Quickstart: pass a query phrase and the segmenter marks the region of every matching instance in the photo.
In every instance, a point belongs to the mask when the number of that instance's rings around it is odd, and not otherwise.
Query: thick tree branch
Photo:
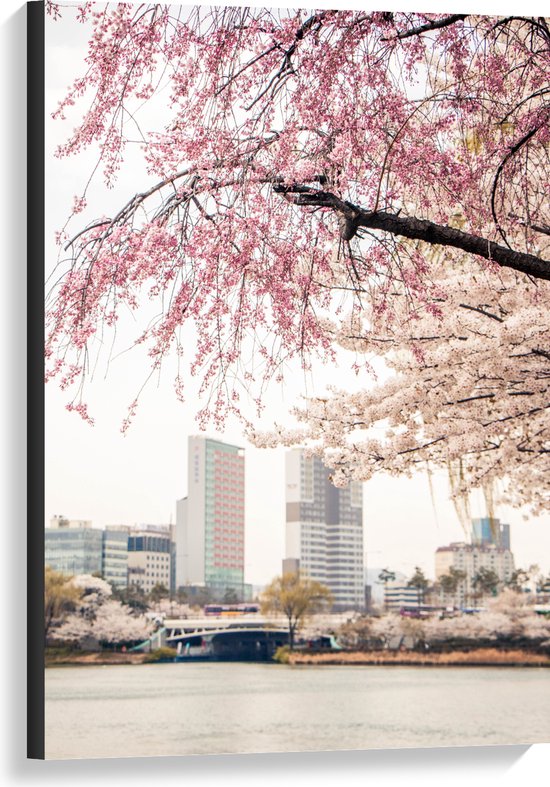
[[[410,239],[423,241],[434,245],[449,246],[483,258],[538,279],[550,280],[550,262],[531,254],[516,251],[479,236],[426,220],[378,211],[368,211],[341,199],[332,193],[319,190],[313,187],[297,184],[287,185],[276,183],[273,188],[276,192],[284,194],[297,205],[332,208],[357,229],[363,227],[373,230],[379,230]]]
[[[436,224],[430,221],[398,216],[381,212],[371,213],[365,211],[360,214],[359,225],[375,229],[379,229],[412,239],[421,240],[435,245],[450,246],[459,249],[536,278],[550,280],[550,262],[530,254],[513,250],[489,240],[451,227]]]
[[[454,24],[459,21],[466,19],[468,15],[466,14],[453,14],[455,15],[450,15],[442,19],[432,21],[420,26],[418,26],[409,30],[398,33],[395,37],[401,40],[434,30],[446,27]]]

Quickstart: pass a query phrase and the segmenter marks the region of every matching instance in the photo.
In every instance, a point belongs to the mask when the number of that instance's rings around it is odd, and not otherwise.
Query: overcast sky
[[[141,397],[135,422],[125,437],[119,430],[127,408],[147,375],[148,358],[135,351],[114,358],[106,375],[104,366],[99,366],[86,398],[95,421],[93,428],[65,409],[68,396],[51,383],[46,387],[46,522],[54,514],[92,520],[97,527],[112,523],[165,523],[175,520],[175,501],[186,494],[187,462],[187,435],[199,432],[194,416],[199,407],[195,381],[190,380],[187,404],[178,403],[173,392],[171,370],[167,368],[160,380],[149,385]],[[369,566],[386,566],[409,574],[417,564],[433,577],[436,547],[466,537],[448,497],[445,473],[438,473],[433,480],[433,497],[425,475],[409,479],[376,478],[364,485],[365,556]],[[60,23],[47,22],[46,77],[47,138],[46,159],[47,192],[46,241],[48,270],[54,266],[57,254],[53,233],[64,225],[74,197],[82,191],[94,162],[93,154],[67,160],[55,159],[52,152],[76,123],[76,118],[64,123],[48,118],[70,81],[81,73],[86,41],[86,28],[74,22],[69,12]],[[284,548],[284,450],[257,450],[245,441],[238,423],[229,423],[224,434],[206,433],[246,447],[246,581],[261,585],[280,572]],[[512,546],[518,566],[538,563],[543,571],[550,572],[550,516],[524,520],[522,511],[502,509],[496,513],[511,526]],[[275,385],[267,394],[263,424],[290,423],[288,411],[304,392],[320,393],[335,371],[320,366],[307,381],[297,372],[284,387]],[[136,167],[122,176],[116,188],[105,194],[100,179],[89,195],[87,219],[108,212],[148,184]],[[485,514],[481,497],[472,501],[473,516]],[[347,377],[348,369],[338,369],[339,382]]]

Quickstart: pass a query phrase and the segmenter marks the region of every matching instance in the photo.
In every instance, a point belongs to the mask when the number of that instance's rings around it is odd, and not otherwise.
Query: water
[[[46,669],[46,754],[47,758],[106,757],[259,752],[278,752],[379,748],[533,743],[550,741],[550,671],[540,668],[486,668],[294,666],[236,663],[199,663],[63,668]]]

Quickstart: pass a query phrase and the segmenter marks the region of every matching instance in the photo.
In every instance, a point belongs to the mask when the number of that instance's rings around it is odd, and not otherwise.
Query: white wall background
[[[323,785],[342,783],[351,786],[363,784],[416,785],[491,785],[543,784],[550,769],[550,745],[458,749],[249,756],[245,757],[180,758],[47,763],[25,761],[25,676],[24,672],[25,520],[25,278],[24,269],[25,239],[25,11],[18,0],[7,0],[2,5],[0,51],[1,59],[2,119],[0,123],[0,150],[3,177],[0,191],[2,227],[1,285],[1,353],[3,378],[0,390],[1,433],[2,531],[2,639],[0,650],[3,694],[0,734],[2,783],[10,785],[94,785],[101,781],[123,786],[197,782],[207,787],[221,783],[240,786],[256,784]],[[476,5],[451,3],[448,10],[484,11],[488,13],[541,13],[545,5],[539,0],[525,0],[521,5],[484,0]],[[414,9],[417,4],[405,1],[376,3],[375,8]],[[421,0],[422,11],[447,11],[440,3]],[[89,510],[72,510],[64,504],[66,515],[89,518]],[[345,7],[335,0],[315,3],[316,7]],[[371,549],[389,548],[383,540],[370,543]],[[167,512],[161,510],[159,517],[165,521]]]

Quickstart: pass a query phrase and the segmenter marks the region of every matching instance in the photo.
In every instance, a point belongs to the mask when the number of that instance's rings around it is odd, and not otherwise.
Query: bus
[[[204,611],[205,616],[224,617],[239,616],[249,614],[255,614],[259,612],[260,608],[259,604],[253,603],[241,603],[237,604],[205,604]]]

